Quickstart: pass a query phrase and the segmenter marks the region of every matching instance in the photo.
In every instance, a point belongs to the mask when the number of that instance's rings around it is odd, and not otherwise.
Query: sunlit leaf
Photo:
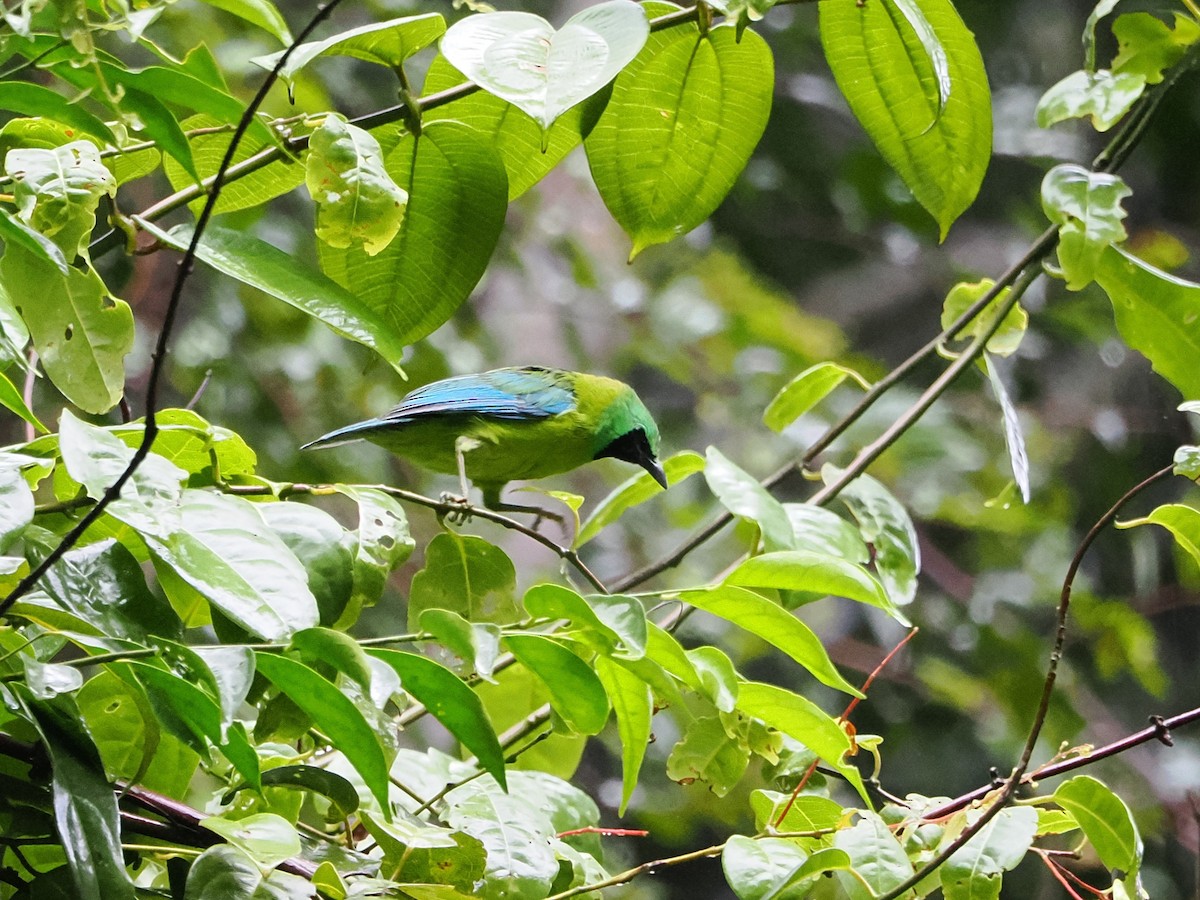
[[[1077,775],[1057,787],[1053,795],[1054,801],[1074,817],[1107,869],[1120,871],[1126,876],[1133,875],[1140,868],[1143,846],[1137,827],[1126,804],[1103,783],[1088,775]]]
[[[1002,873],[1016,867],[1025,857],[1038,830],[1038,811],[1031,807],[1013,807],[1001,811],[969,842],[953,854],[940,870],[941,884],[947,900],[974,900],[990,896],[999,898]],[[978,818],[982,811],[977,810],[966,817],[969,824]]]
[[[596,671],[609,697],[615,714],[622,747],[622,794],[618,812],[623,815],[635,787],[650,737],[652,709],[652,698],[649,686],[626,669],[603,656],[595,659]]]
[[[1103,133],[1118,123],[1143,93],[1147,83],[1145,74],[1127,71],[1116,74],[1108,70],[1102,69],[1094,72],[1078,71],[1067,76],[1047,90],[1039,102],[1036,111],[1038,125],[1045,129],[1066,119],[1089,117],[1094,128]]]
[[[1094,279],[1108,246],[1125,239],[1126,232],[1122,221],[1126,214],[1120,202],[1132,192],[1118,176],[1094,172],[1072,164],[1063,164],[1050,170],[1042,181],[1042,204],[1047,217],[1060,226],[1058,250],[1059,263],[1070,290],[1080,290]]]
[[[649,473],[643,472],[633,476],[615,489],[595,506],[591,514],[578,531],[574,544],[578,548],[592,539],[631,508],[652,499],[661,493],[661,487]],[[663,468],[669,485],[678,484],[697,472],[702,471],[705,465],[704,457],[691,451],[681,451],[663,461]]]
[[[551,638],[539,635],[509,635],[504,642],[519,662],[540,678],[550,692],[552,707],[569,727],[582,734],[598,734],[608,719],[610,704],[604,688],[591,666],[565,646]]]
[[[515,571],[511,560],[501,549],[477,537],[449,532],[443,532],[434,537],[425,550],[425,567],[413,577],[408,610],[410,630],[417,630],[421,613],[430,608],[450,609],[470,621],[492,621],[504,624],[515,620],[517,611],[514,603]]]
[[[704,473],[710,488],[728,511],[757,525],[762,532],[764,545],[768,551],[792,548],[794,537],[789,519],[782,505],[754,478],[728,459],[715,447],[709,447],[706,453],[706,466]]]
[[[812,408],[829,394],[849,376],[864,389],[869,389],[869,383],[853,369],[831,362],[821,362],[803,371],[782,388],[768,406],[763,415],[764,424],[775,431],[781,431]]]
[[[880,482],[866,474],[857,477],[844,487],[839,496],[858,522],[863,538],[874,547],[874,564],[879,577],[892,601],[901,605],[911,602],[917,590],[917,576],[921,567],[920,549],[915,527],[908,512],[900,501]],[[839,473],[832,465],[822,468],[822,478],[829,484]]]
[[[440,13],[426,13],[377,22],[344,31],[322,40],[300,44],[294,48],[279,73],[281,78],[289,80],[301,69],[317,58],[327,56],[348,56],[391,68],[397,67],[409,57],[438,39],[446,30],[445,20]],[[284,51],[269,55],[255,58],[251,61],[267,69],[273,69]]]
[[[1008,357],[1018,349],[1027,329],[1029,315],[1018,302],[1007,313],[995,332],[987,341],[986,351],[997,356]],[[959,282],[948,293],[942,308],[941,325],[943,329],[949,328],[967,309],[993,289],[995,282],[990,279],[983,279],[975,283]],[[957,336],[957,340],[967,340],[986,333],[994,323],[1000,307],[1005,303],[1011,289],[1003,288],[987,305]]]
[[[1112,71],[1118,75],[1127,73],[1143,76],[1149,85],[1162,82],[1164,72],[1178,63],[1191,45],[1200,40],[1200,23],[1183,12],[1175,12],[1171,25],[1151,13],[1137,12],[1119,16],[1112,29],[1118,43],[1118,53],[1112,63]]]

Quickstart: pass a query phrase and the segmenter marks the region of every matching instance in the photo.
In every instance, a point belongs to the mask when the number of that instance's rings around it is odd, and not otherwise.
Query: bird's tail
[[[385,423],[378,419],[372,419],[344,427],[328,433],[312,441],[302,445],[301,449],[324,448],[337,446],[365,438],[364,433],[375,429]]]

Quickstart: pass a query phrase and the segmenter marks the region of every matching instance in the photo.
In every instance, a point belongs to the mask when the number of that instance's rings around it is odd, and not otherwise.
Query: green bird
[[[537,479],[571,470],[593,460],[610,457],[640,465],[665,489],[668,481],[657,457],[660,438],[658,428],[641,400],[629,386],[611,378],[542,367],[528,366],[453,377],[427,384],[406,395],[397,406],[382,416],[340,428],[304,445],[303,449],[334,446],[363,438],[432,471],[459,474],[464,504],[468,494],[468,479],[482,490],[485,505],[493,509],[542,513],[539,509],[502,503],[499,495],[507,481]]]

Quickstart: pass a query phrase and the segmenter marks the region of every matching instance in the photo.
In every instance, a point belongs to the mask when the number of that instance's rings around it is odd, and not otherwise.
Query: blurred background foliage
[[[627,264],[629,245],[591,186],[582,149],[510,208],[501,245],[470,303],[405,359],[408,384],[377,359],[303,314],[203,269],[195,273],[171,356],[169,405],[186,403],[212,372],[197,407],[206,418],[241,433],[258,452],[262,474],[280,480],[390,482],[434,493],[449,486],[364,445],[302,455],[298,445],[340,424],[379,413],[412,386],[448,374],[530,362],[607,373],[632,382],[659,420],[667,452],[713,444],[750,472],[763,476],[794,456],[854,399],[848,387],[780,436],[761,425],[762,408],[788,379],[816,360],[843,360],[877,377],[937,332],[942,299],[955,281],[999,275],[1046,225],[1038,199],[1039,181],[1055,161],[1089,162],[1102,139],[1083,123],[1037,129],[1033,110],[1042,91],[1079,65],[1081,25],[1093,6],[1088,0],[958,0],[959,12],[980,43],[995,101],[995,155],[978,200],[939,246],[936,227],[874,151],[845,106],[821,57],[815,3],[776,7],[758,27],[777,56],[774,108],[764,140],[735,190],[710,223]],[[1174,390],[1116,338],[1110,303],[1095,286],[1075,295],[1044,278],[1024,298],[1033,316],[1021,351],[1003,365],[1029,442],[1033,501],[1024,507],[1012,491],[998,405],[978,371],[969,375],[871,470],[910,506],[920,534],[925,568],[912,614],[922,630],[855,714],[859,731],[886,735],[883,786],[897,794],[958,795],[1010,770],[1025,735],[1044,673],[1059,585],[1078,536],[1127,488],[1168,461],[1173,448],[1193,435]],[[1057,753],[1059,742],[1101,744],[1196,703],[1199,575],[1158,528],[1106,533],[1088,559],[1075,606],[1067,660],[1037,762]],[[1200,92],[1192,85],[1173,93],[1122,175],[1134,190],[1127,222],[1137,253],[1187,278],[1200,279],[1200,262],[1185,249],[1200,246]],[[1193,896],[1196,820],[1189,791],[1200,791],[1200,744],[1183,732],[1172,749],[1150,744],[1094,770],[1132,805],[1147,842],[1144,879],[1155,899]],[[609,840],[609,867],[698,847],[751,824],[744,797],[716,798],[701,785],[678,786],[664,776],[665,752],[652,748],[628,825],[651,829],[648,840]],[[668,551],[715,508],[700,479],[693,479],[626,518],[587,549],[600,577],[615,577]],[[305,69],[289,96],[278,86],[265,108],[276,115],[333,108],[352,116],[395,104],[397,83],[364,63],[332,58]],[[156,32],[173,53],[207,41],[237,91],[251,91],[263,74],[247,60],[276,48],[232,17],[183,3],[168,10]],[[139,328],[129,395],[138,398],[175,265],[173,256],[97,261],[107,281],[134,309]],[[859,680],[902,635],[897,625],[859,604],[821,604],[810,618],[852,680]],[[225,216],[225,226],[247,229],[301,259],[314,259],[311,203],[298,190],[265,209]],[[748,677],[784,681],[762,643],[697,613],[680,635],[728,646]],[[628,897],[725,896],[715,860],[636,880]],[[825,456],[839,463],[888,424],[935,373],[931,364],[869,414]],[[576,778],[613,820],[620,793],[620,760],[592,741]],[[329,31],[431,9],[458,16],[448,3],[370,2],[343,5]],[[420,551],[394,579],[394,594],[367,615],[363,624],[390,633],[403,621],[408,581],[422,563]],[[542,549],[483,524],[472,528],[509,550],[524,581],[556,564]],[[550,485],[598,498],[627,474],[617,465],[597,464]],[[1044,868],[1029,862],[1006,880],[1005,897],[1059,897],[1062,891]],[[736,556],[718,541],[685,562],[700,581]],[[583,4],[531,2],[520,6],[560,23]],[[122,199],[133,210],[160,198],[163,186],[138,183]],[[440,528],[432,515],[416,510],[412,522],[419,549]],[[1139,501],[1139,513],[1179,492],[1171,483]],[[308,3],[279,4],[293,24],[308,15]],[[1111,59],[1116,43],[1102,24],[1099,58]],[[569,765],[582,746],[539,754]],[[782,488],[786,500],[809,492],[798,476]],[[812,697],[831,710],[841,702],[818,686]],[[1126,1],[1122,12],[1158,5]],[[660,714],[656,731],[675,727]]]

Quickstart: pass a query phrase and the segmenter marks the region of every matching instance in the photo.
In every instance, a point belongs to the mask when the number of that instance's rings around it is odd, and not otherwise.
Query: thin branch
[[[243,114],[212,180],[207,199],[199,216],[187,249],[181,259],[152,356],[145,397],[145,421],[143,437],[126,467],[98,501],[27,576],[22,579],[0,603],[0,617],[21,597],[28,592],[57,561],[76,544],[86,531],[120,495],[121,491],[149,454],[158,431],[156,418],[159,388],[174,324],[181,304],[184,286],[193,266],[200,240],[214,211],[225,177],[243,137],[250,127],[259,108],[294,50],[337,8],[342,0],[331,0],[321,6],[281,56],[265,79]]]
[[[1028,768],[1047,715],[1065,642],[1068,615],[1073,584],[1084,557],[1098,536],[1116,517],[1123,506],[1150,486],[1172,474],[1174,465],[1168,465],[1148,477],[1123,494],[1092,526],[1078,546],[1069,564],[1060,593],[1055,639],[1038,707],[1018,763],[993,800],[977,819],[965,827],[959,835],[908,879],[883,895],[877,900],[895,900],[936,870],[980,832],[1010,801]]]
[[[579,886],[550,896],[546,900],[560,900],[627,883],[639,876],[659,869],[719,855],[723,852],[726,842],[676,856],[659,859],[643,863],[602,881]]]

